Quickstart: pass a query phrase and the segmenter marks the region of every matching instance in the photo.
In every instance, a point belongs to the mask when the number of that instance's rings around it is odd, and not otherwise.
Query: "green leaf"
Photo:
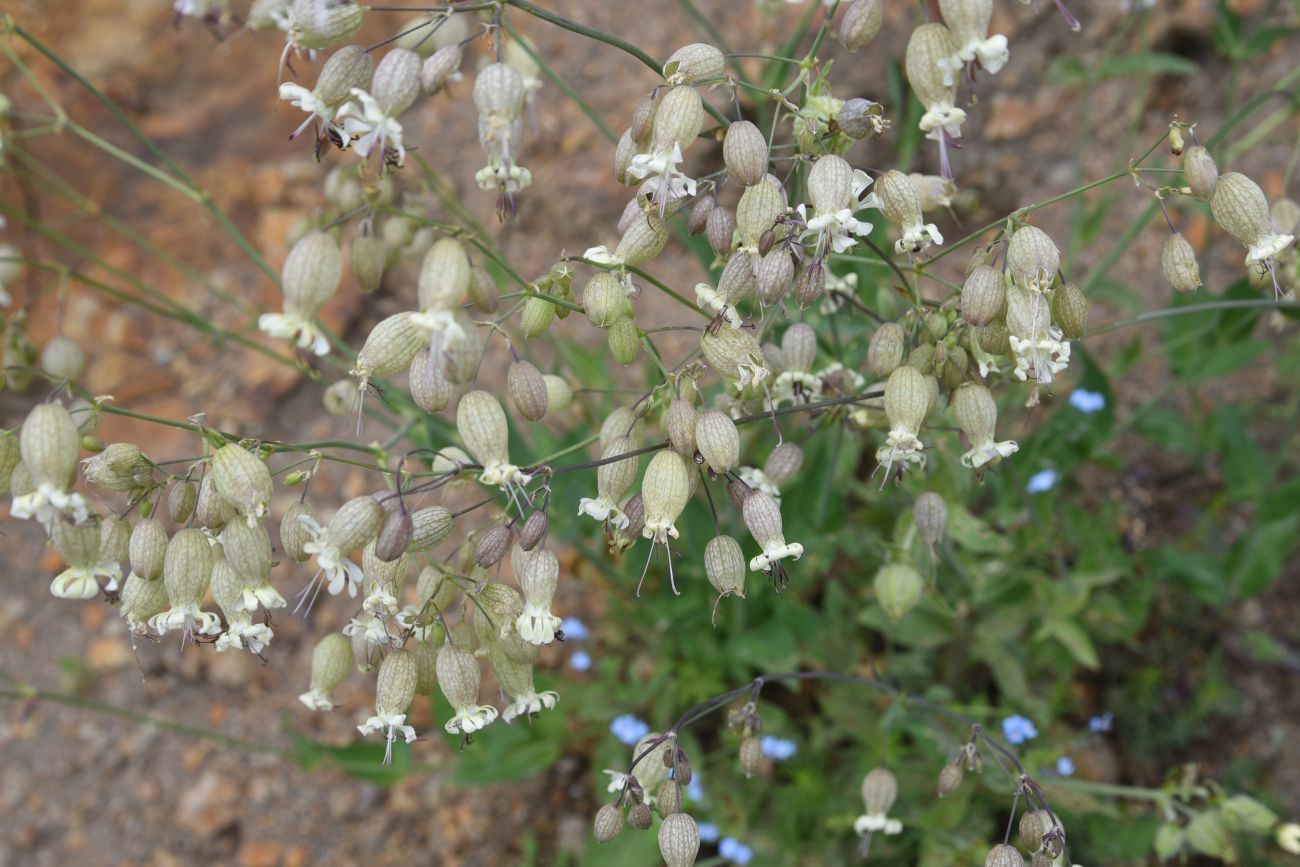
[[[1236,795],[1229,798],[1220,806],[1228,826],[1232,829],[1260,835],[1268,833],[1279,820],[1278,816],[1262,803],[1246,795]]]
[[[498,722],[462,750],[454,764],[452,779],[456,785],[482,785],[522,779],[536,775],[553,766],[563,753],[566,731],[565,723],[560,711],[542,712],[531,724],[524,718],[517,719],[510,725]],[[437,719],[446,719],[452,713],[449,706],[439,707]],[[447,735],[449,742],[459,748],[460,737]]]
[[[1255,596],[1267,589],[1281,576],[1284,563],[1297,543],[1297,531],[1300,527],[1300,513],[1255,527],[1249,534],[1235,543],[1229,556],[1230,582],[1237,595],[1245,597]]]
[[[1045,622],[1040,628],[1036,637],[1052,637],[1065,647],[1076,661],[1081,665],[1092,670],[1099,669],[1100,663],[1096,649],[1086,631],[1077,622],[1061,619],[1053,619]]]
[[[1168,861],[1180,852],[1185,842],[1185,833],[1181,827],[1173,823],[1166,823],[1161,825],[1156,835],[1154,846],[1156,854],[1161,861]]]
[[[1210,810],[1196,816],[1188,825],[1186,831],[1187,842],[1195,851],[1226,861],[1235,861],[1235,855],[1227,823],[1221,813],[1216,810]]]
[[[288,733],[297,753],[298,762],[304,768],[310,770],[324,765],[340,769],[359,780],[381,786],[392,786],[410,773],[412,764],[410,746],[400,742],[393,745],[391,765],[383,764],[386,746],[382,741],[358,741],[345,746],[335,746],[313,741],[295,729],[289,728]]]
[[[1199,66],[1191,60],[1176,54],[1161,52],[1146,52],[1124,55],[1112,58],[1101,65],[1097,74],[1099,78],[1121,77],[1131,75],[1167,75],[1190,76],[1197,74],[1200,70]]]

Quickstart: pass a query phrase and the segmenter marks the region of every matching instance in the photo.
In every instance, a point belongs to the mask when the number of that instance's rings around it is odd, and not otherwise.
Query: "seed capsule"
[[[292,44],[304,49],[327,49],[351,39],[360,30],[366,8],[351,0],[293,0],[289,18],[289,36]]]
[[[420,86],[425,94],[431,95],[442,89],[446,82],[458,73],[463,59],[463,50],[457,42],[440,48],[426,59],[421,67],[419,78]]]
[[[668,407],[666,424],[669,442],[677,453],[686,458],[692,458],[696,450],[696,430],[698,414],[691,402],[682,398],[675,398]]]
[[[420,350],[412,360],[408,372],[410,394],[417,405],[426,412],[433,413],[438,412],[445,408],[452,398],[453,386],[447,378],[444,365],[434,358],[428,348]]]
[[[682,807],[682,787],[676,780],[670,779],[664,781],[659,785],[656,796],[656,810],[662,818],[680,812]]]
[[[919,431],[929,408],[930,400],[930,387],[925,376],[912,366],[901,366],[894,370],[887,382],[884,394],[884,408],[892,427],[905,429],[914,433]]]
[[[288,254],[281,272],[281,283],[286,309],[300,312],[306,316],[314,316],[336,291],[342,275],[342,258],[337,242],[332,235],[321,231],[310,231],[296,242]]]
[[[1047,233],[1033,226],[1023,226],[1012,235],[1007,248],[1006,258],[1007,266],[1013,281],[1024,289],[1045,290],[1050,287],[1060,267],[1060,251]]]
[[[517,70],[505,63],[494,63],[482,68],[475,81],[473,99],[480,115],[494,115],[509,118],[518,117],[523,110],[526,93],[522,78]]]
[[[1195,197],[1204,200],[1210,200],[1213,195],[1219,176],[1217,164],[1204,146],[1195,145],[1185,151],[1183,157],[1183,170],[1184,176]]]
[[[47,483],[62,492],[68,490],[75,478],[80,442],[77,427],[67,409],[57,403],[41,403],[32,408],[22,426],[19,439],[21,458],[34,488]]]
[[[40,367],[56,381],[74,381],[79,379],[85,368],[85,354],[79,345],[72,339],[62,335],[56,335],[48,341],[41,355]]]
[[[1018,827],[1019,834],[1026,848],[1031,851],[1036,851],[1042,846],[1044,834],[1051,825],[1044,821],[1045,817],[1037,810],[1027,810],[1022,814]]]
[[[614,256],[630,267],[637,267],[648,263],[662,252],[668,240],[670,233],[666,225],[656,213],[645,213],[633,221],[621,238],[615,249]]]
[[[421,310],[450,308],[459,304],[468,292],[471,278],[471,265],[464,247],[457,239],[446,237],[438,240],[430,247],[422,261],[418,279],[418,299]]]
[[[746,329],[722,328],[715,333],[705,332],[702,337],[700,347],[705,360],[723,376],[729,379],[738,380],[754,378],[752,371],[762,365],[763,353],[755,338]]]
[[[546,414],[548,398],[546,386],[541,374],[534,365],[527,361],[516,361],[510,365],[507,377],[507,385],[512,401],[523,416],[530,421],[538,421]]]
[[[244,514],[251,522],[265,514],[273,491],[273,483],[267,464],[240,445],[230,443],[217,450],[212,459],[211,477],[215,491],[225,503]]]
[[[398,649],[388,654],[380,665],[377,680],[375,707],[378,715],[384,717],[402,714],[409,708],[416,694],[417,672],[416,660],[410,651]]]
[[[765,176],[746,188],[737,205],[736,218],[742,244],[757,251],[762,234],[773,227],[788,205],[784,191],[780,187]]]
[[[939,776],[936,789],[938,797],[943,798],[955,792],[960,786],[965,775],[959,762],[951,762],[944,767]]]
[[[768,148],[766,139],[756,125],[749,121],[738,121],[728,127],[723,143],[723,156],[728,175],[746,187],[751,187],[763,180],[766,175],[768,164]]]
[[[773,305],[778,303],[792,287],[794,276],[794,262],[785,248],[775,248],[761,258],[756,271],[756,285],[759,296],[764,304]]]
[[[407,311],[382,319],[371,331],[358,355],[353,375],[364,381],[374,377],[391,375],[407,367],[420,349],[428,346],[428,332],[417,327],[411,320],[412,313]]]
[[[679,147],[683,153],[698,135],[704,120],[703,101],[697,89],[687,85],[678,85],[659,97],[655,112],[651,137],[651,151],[657,153]]]
[[[614,804],[605,804],[598,811],[594,820],[594,836],[598,843],[608,843],[617,837],[623,829],[625,820],[623,809]]]
[[[519,545],[525,551],[531,551],[544,541],[549,527],[549,518],[545,511],[538,510],[533,512],[525,522],[520,532]]]
[[[877,600],[891,621],[898,622],[918,603],[924,588],[924,581],[914,567],[904,563],[891,563],[884,566],[877,572],[873,582]]]
[[[804,323],[795,323],[788,328],[783,336],[781,346],[781,366],[784,371],[805,372],[810,370],[815,360],[817,345],[816,334],[812,327]]]
[[[632,363],[638,355],[641,347],[639,330],[630,319],[618,319],[609,330],[608,345],[615,360],[622,365],[626,366]]]
[[[651,809],[646,803],[635,803],[629,812],[629,822],[636,830],[647,830],[653,825],[653,814]]]
[[[168,495],[168,509],[170,520],[175,524],[184,524],[194,512],[198,497],[198,488],[192,480],[182,480],[173,485]]]
[[[585,314],[594,326],[603,328],[611,326],[618,319],[627,317],[630,312],[627,297],[616,274],[606,271],[599,271],[589,280],[583,291],[583,305]]]
[[[1241,173],[1229,172],[1219,177],[1210,199],[1213,216],[1220,226],[1247,246],[1253,245],[1259,237],[1271,232],[1271,220],[1267,200],[1261,188],[1251,179]]]
[[[531,339],[539,336],[545,333],[555,319],[556,311],[555,307],[549,300],[538,297],[531,297],[524,302],[520,317],[521,328],[526,338]]]
[[[1067,283],[1060,286],[1053,292],[1051,304],[1053,316],[1066,338],[1073,340],[1081,339],[1087,330],[1089,307],[1086,297],[1076,284]]]
[[[697,447],[708,469],[715,475],[722,475],[736,468],[739,464],[740,439],[736,425],[729,416],[719,410],[709,410],[699,415],[695,430]]]
[[[839,42],[851,51],[856,51],[870,42],[879,32],[883,23],[884,7],[883,0],[851,0],[841,20],[838,35]]]
[[[727,535],[719,535],[711,539],[706,546],[704,556],[704,563],[708,580],[721,597],[735,594],[744,599],[745,561],[740,543],[734,537]]]
[[[643,498],[645,511],[645,524],[642,534],[645,538],[653,538],[656,542],[665,543],[668,537],[676,538],[679,534],[674,524],[683,511],[690,495],[690,474],[684,459],[673,450],[658,451],[651,460],[644,475],[641,494]]]
[[[508,550],[512,540],[512,533],[509,527],[498,523],[481,536],[476,547],[474,558],[476,565],[485,568],[490,568],[496,565],[505,555]]]
[[[986,856],[985,867],[1024,867],[1025,862],[1021,853],[1014,847],[1004,844],[1000,844],[993,847]]]
[[[397,561],[408,549],[414,537],[414,521],[410,513],[402,506],[389,514],[385,519],[375,543],[375,553],[379,560],[386,563]]]
[[[718,205],[709,212],[705,230],[706,237],[713,251],[720,256],[726,255],[731,249],[736,226],[735,217],[729,209]]]
[[[163,576],[170,605],[175,608],[200,605],[207,590],[214,560],[211,547],[205,534],[200,529],[182,529],[175,534],[167,545],[164,561]]]
[[[986,325],[1004,312],[1006,305],[1006,289],[1002,273],[986,265],[980,265],[970,272],[963,285],[960,297],[960,307],[962,318],[971,325],[980,326]]]
[[[944,535],[947,521],[947,507],[942,497],[935,492],[929,491],[921,494],[916,500],[913,507],[913,516],[915,525],[920,536],[930,546],[937,545]]]
[[[739,250],[733,254],[724,267],[718,283],[718,293],[725,304],[733,305],[758,288],[753,258],[747,251]]]
[[[383,523],[385,515],[384,510],[374,498],[367,495],[351,498],[341,506],[326,526],[326,535],[333,546],[341,553],[345,554],[365,547],[377,534]]]
[[[938,105],[953,105],[956,87],[955,79],[951,84],[945,82],[945,77],[950,75],[939,63],[956,55],[960,49],[956,39],[945,25],[938,23],[928,23],[916,27],[910,36],[905,55],[905,68],[908,81],[921,103],[928,108]]]
[[[668,59],[662,69],[664,78],[671,84],[693,84],[722,78],[725,73],[725,59],[719,48],[703,43],[692,43],[677,49]]]
[[[305,503],[294,503],[284,513],[281,520],[279,532],[282,550],[289,561],[301,563],[309,559],[311,555],[305,551],[304,545],[311,540],[311,536],[301,518],[306,515],[316,522],[317,517],[313,508]]]
[[[826,279],[826,269],[820,262],[812,261],[807,263],[797,274],[794,286],[794,296],[801,310],[806,310],[824,295]]]
[[[803,449],[794,442],[786,441],[775,447],[764,464],[763,473],[772,484],[779,486],[783,485],[795,475],[801,467],[803,459]]]
[[[224,556],[239,578],[253,586],[259,585],[269,578],[272,554],[270,540],[266,530],[260,523],[253,526],[241,521],[230,522],[223,530],[220,537]]]
[[[168,535],[162,523],[156,519],[148,518],[138,522],[132,530],[128,550],[131,570],[147,581],[154,581],[162,576],[165,555],[168,543]]]
[[[888,322],[883,324],[873,333],[868,345],[866,368],[868,374],[874,377],[883,378],[890,375],[902,364],[906,335],[902,326],[895,322]]]
[[[659,850],[668,867],[691,867],[695,862],[700,846],[699,831],[693,818],[689,814],[679,812],[667,816],[661,824],[658,836]]]

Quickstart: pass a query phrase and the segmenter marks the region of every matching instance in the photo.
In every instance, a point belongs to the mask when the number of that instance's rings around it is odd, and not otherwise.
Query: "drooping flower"
[[[365,158],[370,158],[376,151],[382,155],[394,154],[399,165],[404,161],[403,128],[396,118],[385,112],[371,94],[359,88],[352,88],[352,99],[342,105],[337,112],[339,126],[349,141],[355,139],[353,146]]]

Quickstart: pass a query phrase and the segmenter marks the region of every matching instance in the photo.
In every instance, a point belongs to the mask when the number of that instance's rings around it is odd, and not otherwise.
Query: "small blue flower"
[[[649,725],[631,714],[625,714],[617,717],[611,722],[610,730],[620,742],[629,746],[634,745],[650,731]]]
[[[738,865],[745,865],[749,863],[753,855],[752,849],[733,838],[728,837],[722,839],[719,843],[719,855]]]
[[[1094,733],[1105,733],[1112,730],[1114,719],[1114,714],[1110,711],[1106,711],[1103,715],[1092,717],[1089,721],[1089,729]]]
[[[1102,393],[1081,388],[1076,388],[1069,397],[1069,405],[1081,412],[1087,414],[1098,412],[1106,407],[1106,398]]]
[[[1037,731],[1032,721],[1020,715],[1012,715],[1002,721],[1003,734],[1007,741],[1014,745],[1018,745],[1037,737]]]
[[[1075,765],[1072,759],[1066,755],[1057,760],[1055,767],[1056,773],[1062,777],[1069,777],[1073,775],[1075,771]]]
[[[583,651],[577,651],[570,656],[569,664],[572,669],[580,672],[584,672],[590,669],[592,662],[590,655]]]
[[[761,748],[764,756],[775,761],[784,761],[794,756],[797,751],[797,746],[794,741],[771,736],[764,736],[761,740]]]
[[[1053,469],[1044,469],[1033,475],[1029,480],[1026,487],[1027,492],[1031,494],[1043,493],[1051,490],[1058,482],[1060,477],[1058,472]]]
[[[587,639],[590,635],[589,631],[583,622],[575,617],[568,617],[563,620],[560,627],[564,634],[566,640],[572,640],[579,641]]]
[[[697,828],[701,841],[709,843],[717,841],[720,835],[719,830],[715,824],[706,822],[701,822],[697,824]]]

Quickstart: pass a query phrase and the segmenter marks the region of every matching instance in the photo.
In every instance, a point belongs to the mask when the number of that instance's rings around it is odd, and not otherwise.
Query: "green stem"
[[[617,142],[620,136],[612,129],[591,104],[584,99],[563,76],[562,76],[535,51],[529,43],[520,37],[509,21],[503,18],[502,27],[533,60],[547,77],[559,87],[561,91],[575,103],[610,142]]]
[[[1241,300],[1223,300],[1182,307],[1175,307],[1145,312],[1129,319],[1101,326],[1084,335],[1084,339],[1123,328],[1171,317],[1221,310],[1251,308],[1263,308],[1300,310],[1300,303],[1276,301],[1269,299],[1245,299]]]

